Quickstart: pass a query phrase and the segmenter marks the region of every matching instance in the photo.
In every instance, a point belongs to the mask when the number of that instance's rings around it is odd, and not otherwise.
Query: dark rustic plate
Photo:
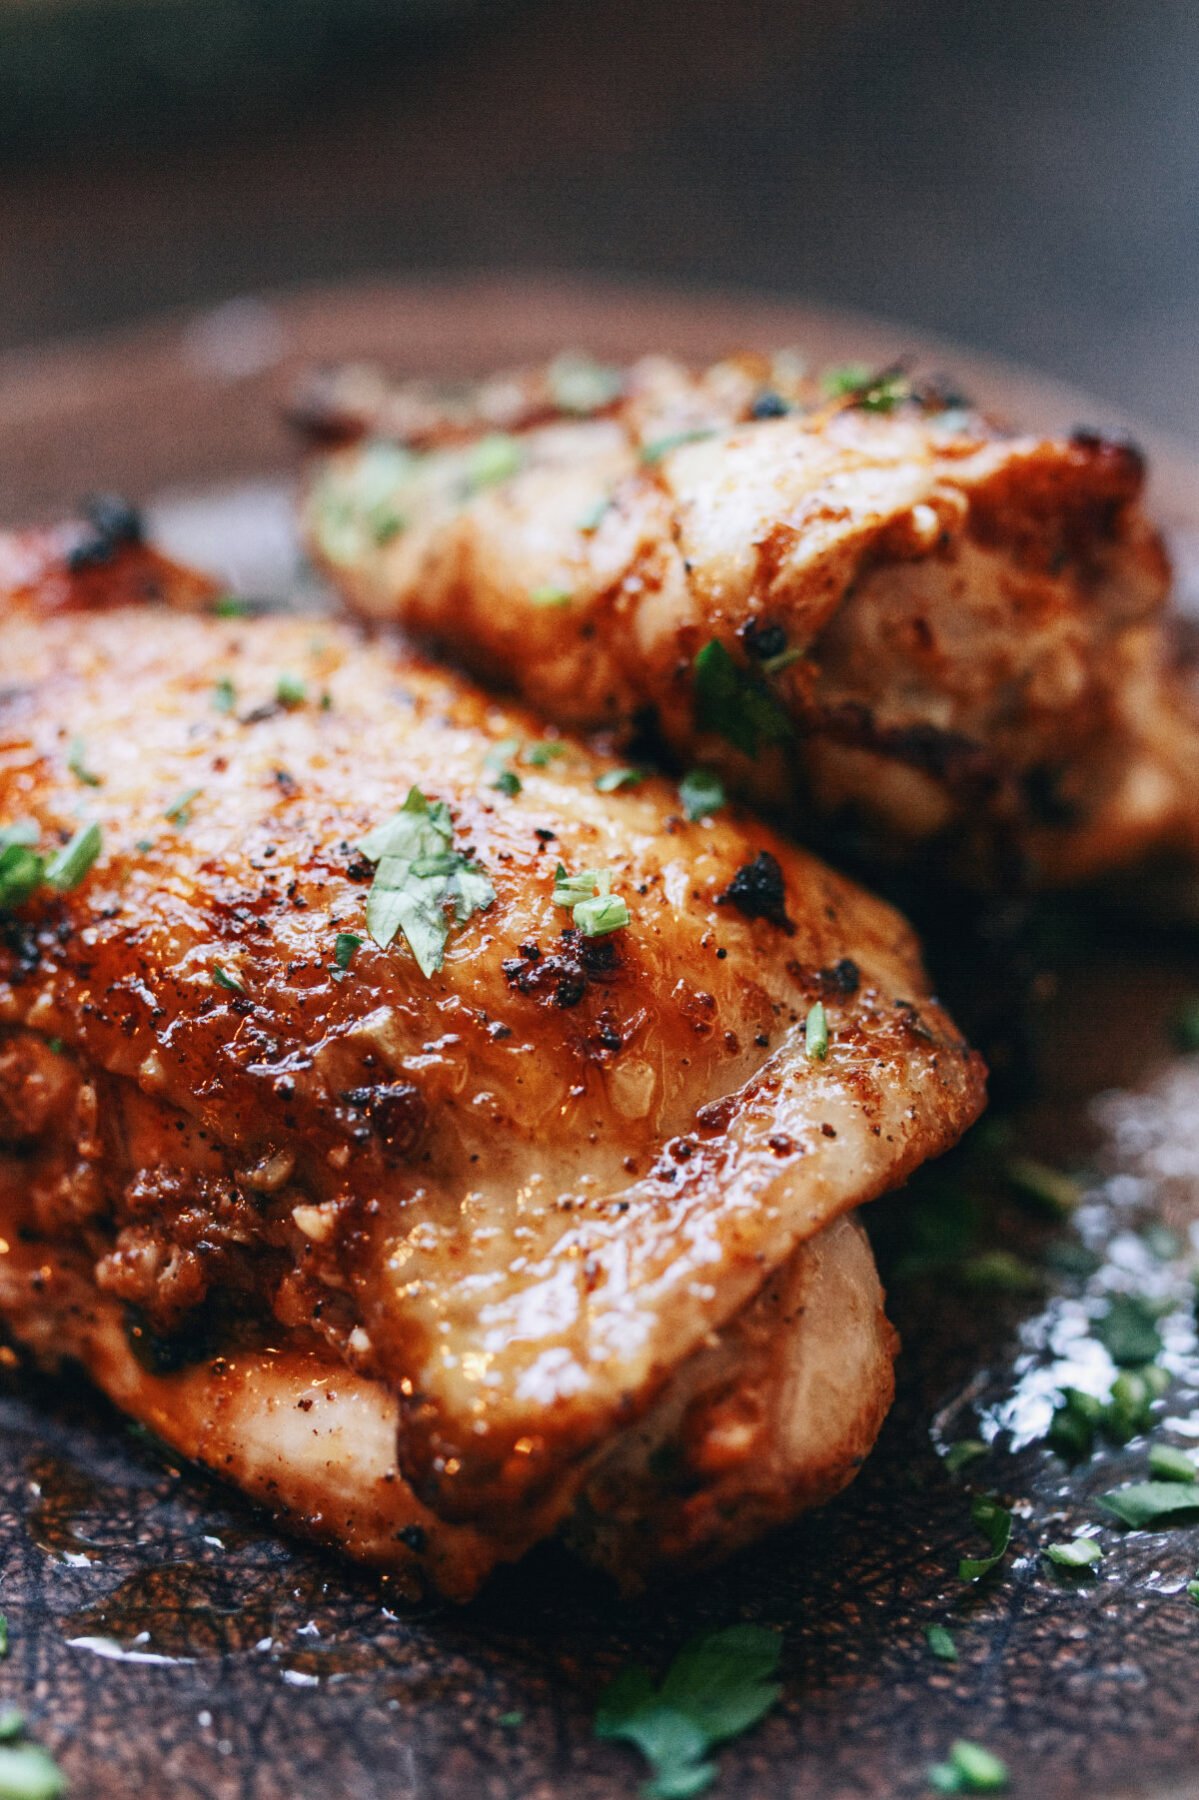
[[[168,1462],[78,1384],[37,1381],[9,1368],[0,1398],[0,1598],[13,1644],[0,1670],[0,1702],[20,1705],[71,1776],[73,1795],[216,1800],[589,1800],[635,1793],[642,1774],[633,1755],[591,1736],[597,1692],[630,1656],[659,1668],[696,1629],[750,1619],[784,1632],[784,1699],[758,1731],[721,1753],[721,1793],[750,1799],[919,1796],[927,1767],[959,1736],[983,1742],[1007,1759],[1018,1796],[1183,1796],[1197,1786],[1199,1611],[1185,1592],[1199,1560],[1199,1528],[1126,1533],[1098,1509],[1097,1496],[1146,1469],[1144,1438],[1070,1467],[1041,1442],[1057,1386],[1111,1374],[1086,1325],[1107,1292],[1123,1288],[1175,1302],[1162,1327],[1172,1387],[1156,1407],[1155,1442],[1199,1442],[1199,1375],[1187,1228],[1199,1210],[1199,1060],[1174,1051],[1169,1027],[1181,1001],[1199,990],[1199,939],[1082,907],[1052,909],[1040,923],[1030,1097],[902,1196],[875,1209],[879,1247],[905,1344],[898,1406],[857,1485],[841,1500],[717,1573],[628,1605],[553,1549],[500,1576],[472,1608],[412,1607],[384,1581],[278,1537],[268,1521],[206,1478]],[[463,372],[573,344],[618,356],[651,344],[701,356],[746,342],[800,344],[819,360],[915,352],[952,367],[982,400],[1037,424],[1120,423],[1071,392],[872,324],[759,302],[541,284],[390,288],[240,304],[110,340],[0,361],[0,519],[51,513],[98,486],[147,500],[172,547],[215,565],[245,589],[285,586],[295,569],[278,404],[298,366],[314,358],[375,355],[404,370]],[[1157,509],[1171,529],[1185,582],[1199,580],[1197,465],[1183,450],[1155,442]],[[999,1573],[970,1588],[956,1579],[957,1558],[980,1547],[969,1521],[972,1492],[996,1491],[1015,1511],[1013,1551]],[[1003,1171],[1016,1153],[1077,1173],[1083,1200],[1069,1220],[1042,1220],[1018,1204]],[[1097,1530],[1105,1558],[1088,1578],[1053,1573],[1039,1552],[1080,1527]],[[954,1477],[943,1451],[964,1436],[986,1439],[988,1453]],[[935,1662],[924,1641],[928,1624],[951,1626],[960,1661]],[[1017,1269],[986,1254],[998,1246],[1019,1254]]]

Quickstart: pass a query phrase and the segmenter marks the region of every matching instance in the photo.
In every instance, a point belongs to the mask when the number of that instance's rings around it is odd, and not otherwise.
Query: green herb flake
[[[1173,1523],[1178,1516],[1192,1516],[1199,1512],[1199,1490],[1193,1484],[1169,1480],[1129,1484],[1100,1496],[1099,1504],[1128,1527],[1140,1529],[1163,1523]]]
[[[940,1660],[954,1663],[959,1659],[955,1641],[949,1630],[941,1624],[931,1624],[926,1629],[925,1635],[930,1652]]]
[[[960,1580],[970,1582],[976,1581],[994,1569],[1005,1556],[1010,1545],[1012,1526],[1012,1514],[991,1496],[976,1495],[972,1503],[971,1518],[974,1525],[987,1540],[990,1546],[990,1554],[983,1557],[965,1557],[959,1560],[958,1575]]]
[[[246,991],[244,984],[238,976],[230,972],[218,961],[214,960],[211,965],[211,973],[214,984],[228,991],[241,995],[245,995]]]
[[[736,661],[720,641],[712,640],[697,653],[693,665],[696,716],[699,727],[724,737],[734,748],[749,756],[756,754],[760,742],[783,743],[793,734],[788,714],[756,673]]]
[[[959,1740],[952,1744],[947,1762],[934,1765],[928,1770],[928,1782],[938,1794],[998,1793],[1005,1790],[1009,1781],[1008,1769],[999,1758],[982,1746],[967,1740]]]
[[[216,617],[225,619],[246,617],[251,611],[250,602],[244,598],[229,594],[222,596],[214,602],[212,610]]]
[[[646,778],[646,771],[631,767],[622,767],[606,771],[596,778],[594,783],[596,790],[602,793],[610,793],[641,784]]]
[[[868,385],[872,377],[872,369],[864,363],[855,362],[828,369],[823,376],[821,384],[825,394],[832,398],[841,398],[858,392]]]
[[[302,706],[308,698],[307,684],[302,678],[286,672],[278,677],[275,690],[275,699],[278,704],[286,709],[291,710]]]
[[[498,791],[511,798],[519,795],[522,790],[522,783],[520,778],[512,769],[503,769],[498,772],[494,781],[490,784],[493,790]]]
[[[1021,1195],[1055,1218],[1068,1217],[1078,1206],[1081,1196],[1080,1184],[1067,1175],[1032,1158],[1015,1157],[1008,1162],[1005,1173],[1011,1186]]]
[[[700,427],[675,432],[647,442],[640,448],[639,459],[644,467],[656,467],[674,450],[689,444],[706,440],[716,435],[714,429],[709,427]]]
[[[851,364],[828,372],[824,379],[824,389],[831,398],[847,398],[855,406],[870,412],[889,413],[912,396],[911,381],[902,370],[890,369],[875,374],[861,364]]]
[[[101,777],[88,768],[85,742],[81,736],[76,735],[71,739],[68,755],[68,770],[81,784],[92,787],[101,786]]]
[[[5,1707],[0,1712],[0,1742],[8,1742],[22,1735],[25,1728],[25,1715],[16,1707]]]
[[[1199,1578],[1190,1580],[1186,1585],[1186,1593],[1193,1603],[1199,1606]]]
[[[587,869],[571,876],[560,862],[556,867],[553,900],[556,905],[571,908],[574,925],[587,937],[603,936],[629,925],[631,917],[628,907],[622,899],[611,894],[612,870]]]
[[[1160,1381],[1169,1381],[1164,1372],[1150,1365],[1136,1371],[1124,1370],[1113,1383],[1108,1402],[1101,1412],[1099,1423],[1106,1436],[1117,1444],[1124,1444],[1149,1428],[1152,1422],[1151,1402],[1162,1390]]]
[[[987,1455],[990,1447],[981,1439],[960,1439],[948,1448],[944,1458],[944,1466],[949,1474],[956,1474],[973,1462]]]
[[[30,899],[42,883],[45,867],[45,859],[25,843],[18,841],[0,841],[0,912],[13,910]],[[17,827],[9,827],[9,832],[15,831]]]
[[[506,1729],[516,1729],[524,1723],[524,1712],[515,1708],[498,1716],[497,1724]]]
[[[544,610],[564,607],[569,605],[573,598],[572,590],[559,585],[548,582],[530,590],[528,598],[533,607]]]
[[[817,1001],[810,1009],[805,1020],[804,1033],[806,1055],[811,1061],[822,1062],[828,1058],[830,1044],[829,1029],[826,1010],[822,1001]]]
[[[591,535],[596,531],[613,503],[611,496],[604,495],[580,515],[576,522],[576,528],[582,535]]]
[[[425,979],[442,968],[451,921],[460,924],[495,903],[495,891],[485,872],[454,847],[450,810],[443,801],[430,802],[414,785],[399,812],[360,841],[359,849],[377,868],[367,900],[366,919],[369,935],[382,948],[388,948],[398,933],[404,936]]]
[[[1090,1454],[1105,1411],[1104,1403],[1097,1398],[1076,1388],[1069,1387],[1063,1389],[1051,1420],[1047,1436],[1052,1447],[1065,1457],[1072,1459],[1082,1458]]]
[[[0,1659],[7,1656],[9,1648],[9,1628],[6,1614],[0,1613]]]
[[[360,936],[349,932],[340,932],[335,936],[333,955],[334,964],[337,969],[343,971],[348,970],[363,940]]]
[[[182,791],[164,810],[163,816],[175,826],[181,828],[190,823],[192,806],[202,793],[201,787],[192,787]]]
[[[1117,1293],[1112,1296],[1104,1313],[1092,1326],[1092,1334],[1107,1350],[1113,1361],[1120,1367],[1136,1367],[1154,1361],[1164,1347],[1156,1322],[1169,1307],[1129,1293]]]
[[[558,411],[580,417],[588,416],[612,404],[622,393],[623,377],[619,369],[598,362],[589,356],[575,352],[563,352],[549,364],[547,375],[552,402]]]
[[[1179,1448],[1164,1444],[1155,1444],[1150,1446],[1148,1454],[1148,1465],[1150,1473],[1156,1480],[1184,1484],[1195,1484],[1199,1472],[1193,1459]]]
[[[526,744],[521,753],[521,760],[530,767],[545,768],[553,761],[565,754],[567,748],[560,740],[547,739]]]
[[[408,521],[405,516],[393,508],[381,504],[372,509],[367,516],[367,524],[376,546],[383,548],[406,530]]]
[[[655,1800],[682,1800],[707,1790],[717,1775],[716,1765],[708,1759],[713,1748],[754,1726],[776,1702],[782,1690],[773,1680],[781,1651],[780,1634],[754,1625],[739,1625],[698,1638],[680,1652],[657,1689],[647,1668],[633,1665],[616,1678],[601,1700],[595,1723],[596,1736],[633,1743],[649,1763],[653,1778],[643,1791]]]
[[[479,440],[471,449],[467,460],[466,475],[470,490],[477,491],[504,481],[519,472],[524,463],[524,452],[518,440],[509,434],[492,432]]]
[[[1077,1537],[1071,1540],[1053,1543],[1045,1547],[1044,1555],[1054,1565],[1072,1571],[1083,1571],[1091,1568],[1102,1559],[1102,1549],[1095,1539],[1087,1537]]]
[[[34,1744],[0,1745],[0,1800],[55,1800],[66,1791],[65,1779],[54,1760],[44,1748]]]
[[[78,829],[68,843],[47,860],[44,870],[44,880],[61,893],[72,891],[80,885],[92,868],[101,852],[102,842],[101,827],[93,822]]]
[[[222,677],[213,685],[211,700],[214,710],[224,715],[231,714],[236,703],[236,692],[234,682],[228,677]]]
[[[687,820],[696,822],[714,814],[725,804],[726,798],[723,784],[718,776],[708,770],[696,769],[685,774],[679,784],[679,795]]]

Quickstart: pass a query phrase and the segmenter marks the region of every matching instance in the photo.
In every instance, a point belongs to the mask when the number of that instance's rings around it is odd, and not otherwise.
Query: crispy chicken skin
[[[354,609],[403,626],[572,729],[650,732],[677,757],[722,768],[742,790],[797,817],[809,838],[832,820],[834,842],[863,844],[871,856],[934,856],[973,879],[1057,883],[1087,878],[1165,847],[1197,848],[1192,797],[1199,756],[1194,709],[1184,702],[1161,618],[1169,571],[1162,547],[1141,509],[1144,468],[1135,448],[1084,432],[1063,440],[1005,435],[955,398],[890,371],[830,398],[786,363],[747,355],[696,374],[651,358],[612,378],[571,361],[493,381],[451,402],[349,369],[308,394],[300,422],[318,441],[302,508],[307,542]]]
[[[35,821],[44,853],[95,821],[100,854],[63,892],[45,882],[0,918],[0,1308],[14,1333],[42,1354],[75,1353],[114,1398],[177,1444],[356,1555],[418,1567],[447,1594],[467,1595],[491,1566],[565,1524],[598,1560],[636,1572],[671,1558],[711,1555],[845,1483],[873,1439],[890,1396],[891,1345],[872,1259],[846,1214],[952,1143],[982,1106],[982,1069],[929,993],[911,932],[891,909],[736,812],[688,824],[665,780],[604,793],[594,783],[612,763],[544,731],[534,718],[323,619],[222,617],[205,586],[108,524],[98,538],[59,533],[0,541],[0,826]],[[415,790],[449,807],[454,842],[495,894],[449,928],[443,967],[424,976],[402,936],[382,950],[364,925],[372,865],[358,845]],[[558,866],[609,870],[629,924],[588,938],[553,896]],[[831,1044],[824,1061],[805,1054],[804,1017],[817,998],[826,1006]],[[686,1479],[652,1485],[645,1458],[667,1443]],[[363,940],[342,968],[337,939]]]

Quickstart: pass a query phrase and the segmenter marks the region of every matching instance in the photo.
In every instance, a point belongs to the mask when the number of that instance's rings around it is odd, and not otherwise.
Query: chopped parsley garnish
[[[212,692],[212,707],[221,714],[228,714],[232,712],[236,702],[236,691],[233,681],[228,677],[222,677],[214,684]]]
[[[0,1745],[0,1795],[5,1800],[56,1800],[66,1789],[65,1779],[54,1760],[44,1748],[32,1743],[17,1744],[7,1743]]]
[[[491,788],[512,797],[520,793],[522,786],[519,776],[506,765],[519,749],[518,739],[510,738],[496,743],[485,756],[484,768],[495,777],[490,784]]]
[[[1089,1455],[1093,1448],[1095,1436],[1104,1418],[1105,1404],[1094,1396],[1072,1386],[1063,1389],[1049,1426],[1048,1439],[1053,1448],[1066,1457],[1079,1458]]]
[[[508,797],[516,797],[522,790],[522,784],[519,776],[512,769],[501,769],[492,783],[492,788],[504,794]]]
[[[684,775],[679,784],[679,796],[683,806],[685,817],[692,822],[696,822],[717,812],[725,803],[725,790],[719,777],[708,770],[695,769]]]
[[[16,1707],[6,1707],[0,1713],[0,1742],[8,1742],[18,1737],[23,1733],[25,1726],[25,1716]]]
[[[1199,1578],[1190,1580],[1186,1585],[1186,1593],[1193,1603],[1199,1606]]]
[[[102,844],[101,827],[94,822],[79,828],[68,842],[45,862],[44,880],[60,892],[72,891],[80,885],[98,858]]]
[[[829,1053],[830,1042],[827,1016],[823,1001],[816,1001],[808,1012],[805,1022],[804,1033],[806,1054],[810,1060],[821,1062],[825,1060]]]
[[[0,1658],[7,1656],[9,1647],[9,1629],[6,1615],[0,1612]]]
[[[609,793],[638,785],[646,779],[646,771],[631,767],[622,767],[606,771],[596,778],[594,783],[596,790],[602,793]]]
[[[535,608],[542,609],[560,608],[569,605],[573,597],[571,589],[547,582],[529,591],[529,601]]]
[[[44,858],[31,846],[37,843],[40,834],[38,825],[32,821],[21,821],[0,830],[0,911],[11,910],[25,903],[41,885],[45,865]]]
[[[954,1662],[958,1661],[958,1655],[955,1640],[947,1628],[939,1624],[931,1624],[926,1629],[926,1639],[930,1650],[934,1656],[943,1661]]]
[[[606,495],[598,500],[580,516],[576,522],[576,527],[581,534],[590,535],[596,531],[612,504],[612,498]]]
[[[990,1553],[982,1557],[965,1557],[959,1560],[958,1575],[961,1581],[975,1581],[986,1575],[997,1566],[1006,1554],[1010,1544],[1012,1525],[1012,1513],[991,1496],[975,1495],[970,1512],[972,1522],[990,1544]]]
[[[951,1795],[1001,1792],[1007,1787],[1009,1778],[1006,1766],[998,1757],[983,1747],[968,1740],[958,1740],[951,1746],[947,1761],[931,1766],[928,1771],[928,1783],[938,1794]]]
[[[549,366],[547,374],[553,404],[559,411],[582,417],[590,415],[612,403],[622,392],[623,379],[619,369],[598,362],[584,354],[565,352],[556,357]]]
[[[1076,1208],[1081,1197],[1080,1185],[1074,1179],[1034,1159],[1017,1157],[1009,1160],[1005,1171],[1008,1181],[1017,1192],[1037,1205],[1052,1216],[1058,1218],[1069,1216]]]
[[[1111,1297],[1105,1313],[1093,1324],[1092,1333],[1107,1350],[1113,1361],[1120,1367],[1136,1367],[1154,1361],[1164,1347],[1156,1321],[1170,1308],[1129,1293],[1117,1293]]]
[[[546,739],[524,745],[521,755],[523,760],[527,765],[543,769],[551,762],[565,754],[566,747],[560,740]]]
[[[988,1454],[989,1446],[981,1439],[962,1439],[950,1446],[944,1457],[944,1465],[949,1474],[956,1474],[971,1463]]]
[[[244,996],[247,990],[239,977],[231,973],[218,961],[214,960],[211,966],[212,979],[216,985],[228,991]]]
[[[407,518],[395,509],[382,505],[373,510],[368,520],[368,524],[375,543],[380,548],[384,547],[407,528]]]
[[[757,674],[735,660],[721,642],[713,639],[698,652],[693,663],[697,722],[701,729],[721,734],[733,747],[748,755],[756,754],[760,741],[779,743],[791,737],[792,729],[788,715]]]
[[[625,901],[611,894],[612,870],[587,869],[571,876],[560,862],[555,870],[554,904],[571,908],[574,925],[587,937],[604,935],[629,925],[631,916]]]
[[[101,785],[101,778],[87,767],[86,748],[83,738],[77,735],[72,738],[69,746],[68,763],[69,772],[83,785],[97,787]]]
[[[276,683],[275,696],[276,702],[288,710],[300,707],[306,702],[308,695],[307,684],[303,679],[290,673],[285,672],[279,676]]]
[[[1162,1444],[1150,1445],[1148,1456],[1148,1464],[1151,1475],[1158,1480],[1186,1484],[1195,1484],[1199,1472],[1193,1459],[1178,1447]]]
[[[449,807],[442,801],[431,802],[413,786],[399,812],[364,838],[357,847],[377,868],[367,900],[366,919],[369,935],[382,948],[388,948],[398,933],[403,935],[426,979],[442,967],[451,921],[461,924],[493,904],[496,892],[484,871],[453,846],[453,829]]]
[[[506,480],[518,472],[523,465],[524,453],[518,440],[506,433],[492,433],[483,437],[472,447],[467,460],[467,480],[473,492]]]
[[[246,599],[230,594],[219,597],[211,608],[217,618],[239,618],[247,616],[251,610],[250,602]]]
[[[1195,1485],[1174,1480],[1129,1484],[1100,1496],[1099,1504],[1126,1525],[1133,1528],[1143,1528],[1157,1524],[1173,1522],[1176,1515],[1193,1515],[1199,1512],[1199,1489]]]
[[[176,827],[184,827],[190,822],[192,806],[202,793],[201,787],[192,787],[182,791],[164,810],[163,816]]]
[[[824,379],[825,392],[832,398],[848,398],[856,408],[886,414],[911,397],[912,390],[910,379],[902,370],[890,369],[875,373],[859,363],[828,371]]]
[[[1055,1565],[1073,1571],[1083,1571],[1091,1568],[1102,1559],[1102,1549],[1095,1539],[1087,1537],[1077,1537],[1071,1540],[1047,1545],[1043,1554]]]
[[[514,1709],[498,1716],[497,1723],[505,1729],[516,1729],[524,1723],[524,1711]]]
[[[362,938],[355,934],[347,932],[339,932],[335,938],[333,956],[334,964],[338,970],[344,971],[349,968],[357,951],[363,942]]]
[[[641,447],[639,459],[643,466],[652,467],[658,465],[665,457],[676,449],[689,444],[705,440],[715,435],[714,427],[700,427],[675,432],[650,441]]]
[[[595,1731],[601,1739],[622,1739],[636,1746],[651,1767],[653,1778],[643,1791],[655,1800],[682,1800],[707,1790],[717,1775],[716,1765],[709,1759],[712,1749],[754,1726],[776,1702],[782,1690],[773,1680],[781,1652],[780,1634],[755,1625],[739,1625],[695,1639],[675,1659],[658,1688],[649,1670],[638,1664],[625,1669],[606,1690],[596,1714]]]

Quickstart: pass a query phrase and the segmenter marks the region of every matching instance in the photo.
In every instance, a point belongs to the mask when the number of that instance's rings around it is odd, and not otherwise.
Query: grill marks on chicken
[[[952,1143],[982,1106],[981,1068],[928,992],[914,940],[896,913],[745,817],[686,823],[666,782],[601,794],[602,760],[570,741],[542,766],[538,721],[325,620],[214,618],[211,591],[133,543],[72,574],[54,537],[3,541],[2,665],[19,701],[0,711],[0,825],[33,819],[48,850],[94,817],[103,834],[95,865],[65,893],[44,884],[0,922],[0,1311],[26,1342],[79,1355],[111,1394],[178,1444],[361,1556],[420,1564],[456,1595],[574,1514],[580,1541],[610,1563],[633,1530],[629,1569],[738,1542],[749,1527],[729,1515],[741,1471],[760,1490],[744,1517],[764,1523],[844,1484],[872,1438],[890,1397],[890,1344],[872,1261],[843,1215]],[[492,883],[495,901],[449,928],[443,968],[424,978],[402,937],[384,951],[366,936],[363,841],[414,789],[449,808],[455,844]],[[666,1436],[688,1460],[689,1508],[663,1488],[629,1521],[603,1479],[605,1459],[645,1457]],[[557,865],[606,870],[631,922],[607,938],[587,939],[554,896]],[[763,855],[778,865],[787,927],[720,901]],[[833,1044],[822,1064],[805,1057],[802,1020],[823,996]],[[810,1372],[841,1366],[840,1403],[812,1410],[796,1359]],[[495,790],[495,756],[516,740],[520,792]],[[326,1396],[310,1432],[289,1428],[314,1382]],[[340,933],[362,937],[348,968],[336,959]],[[735,1430],[732,1393],[758,1418]],[[148,582],[164,604],[127,603]]]
[[[832,401],[766,358],[745,357],[694,375],[661,359],[635,364],[589,417],[555,409],[553,370],[498,379],[441,411],[420,389],[389,389],[358,371],[327,385],[304,421],[327,446],[313,464],[304,513],[308,539],[349,602],[365,616],[396,621],[574,729],[653,730],[678,757],[720,765],[746,791],[803,819],[833,818],[888,856],[943,850],[957,870],[992,879],[1018,865],[1026,879],[1075,880],[1196,836],[1190,799],[1199,740],[1161,621],[1169,567],[1142,509],[1143,463],[1133,447],[1082,431],[1066,441],[1003,435],[961,404],[892,374]]]

